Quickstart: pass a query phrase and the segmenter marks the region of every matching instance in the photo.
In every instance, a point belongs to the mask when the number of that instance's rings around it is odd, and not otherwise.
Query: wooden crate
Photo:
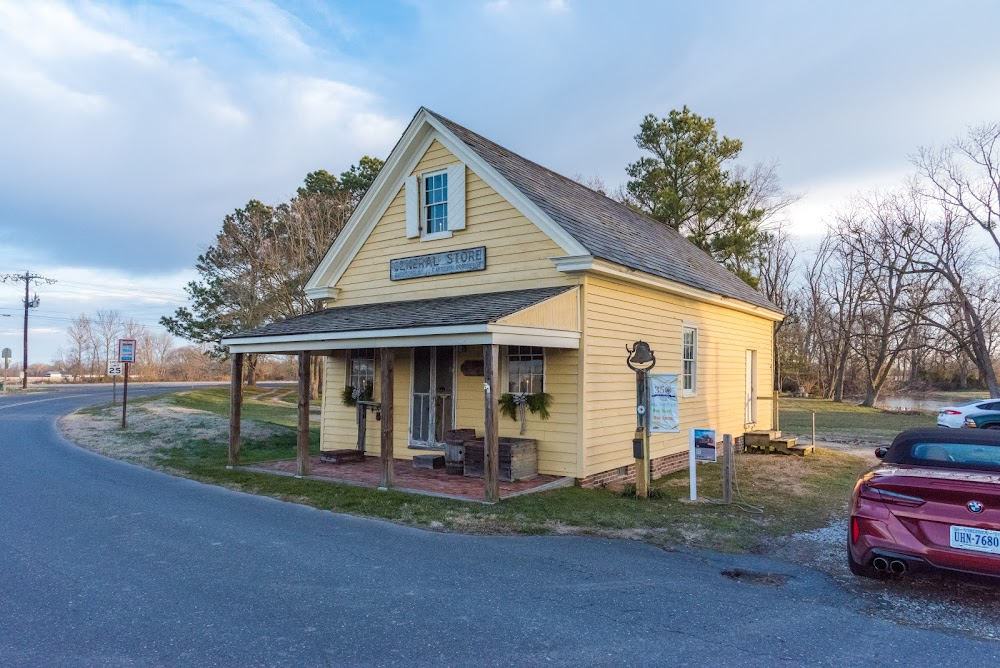
[[[456,474],[460,475],[464,473],[464,441],[476,438],[476,434],[475,429],[456,429],[445,432],[445,453],[446,471],[451,474]]]
[[[538,474],[537,451],[537,443],[536,439],[511,438],[504,437],[499,439],[498,456],[499,480],[507,482],[528,479]],[[465,440],[464,476],[479,478],[483,477],[484,463],[484,443],[482,439]]]

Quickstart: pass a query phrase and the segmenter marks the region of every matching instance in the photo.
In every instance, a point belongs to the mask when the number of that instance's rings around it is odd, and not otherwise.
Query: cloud
[[[275,202],[292,194],[307,172],[321,168],[340,172],[366,153],[386,157],[405,123],[385,112],[380,97],[358,84],[329,76],[339,70],[356,71],[327,61],[327,50],[311,47],[295,20],[269,3],[188,5],[193,14],[187,17],[63,3],[23,3],[0,0],[0,143],[5,149],[0,165],[0,249],[6,257],[30,250],[50,262],[58,258],[83,267],[108,265],[159,270],[189,266],[218,229],[223,215],[252,198]],[[243,44],[220,55],[210,38],[223,25],[227,38]]]

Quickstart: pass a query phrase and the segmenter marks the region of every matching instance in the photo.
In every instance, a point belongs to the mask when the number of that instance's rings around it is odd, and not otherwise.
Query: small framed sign
[[[107,375],[112,376],[119,376],[123,375],[123,366],[122,362],[118,361],[109,361],[107,368]]]
[[[119,361],[122,363],[135,363],[136,345],[136,339],[121,339],[119,342]]]

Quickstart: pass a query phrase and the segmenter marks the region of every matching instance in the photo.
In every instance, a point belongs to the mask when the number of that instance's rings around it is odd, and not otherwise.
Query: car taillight
[[[858,520],[856,517],[852,517],[851,522],[851,540],[852,544],[857,542],[860,535],[860,528]]]
[[[961,413],[960,411],[952,410],[953,409],[942,410],[942,414],[949,415],[960,415]]]
[[[860,497],[870,500],[879,501],[885,503],[910,507],[917,507],[926,503],[923,499],[916,497],[886,490],[877,489],[862,483],[859,493]]]

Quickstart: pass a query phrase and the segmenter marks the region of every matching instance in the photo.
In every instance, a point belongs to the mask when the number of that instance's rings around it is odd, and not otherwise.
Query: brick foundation
[[[636,468],[634,462],[625,467],[617,468],[589,476],[579,480],[579,486],[589,488],[604,487],[610,484],[617,484],[636,483]],[[677,453],[652,459],[650,463],[651,479],[656,479],[665,475],[687,468],[689,456],[687,450]]]

